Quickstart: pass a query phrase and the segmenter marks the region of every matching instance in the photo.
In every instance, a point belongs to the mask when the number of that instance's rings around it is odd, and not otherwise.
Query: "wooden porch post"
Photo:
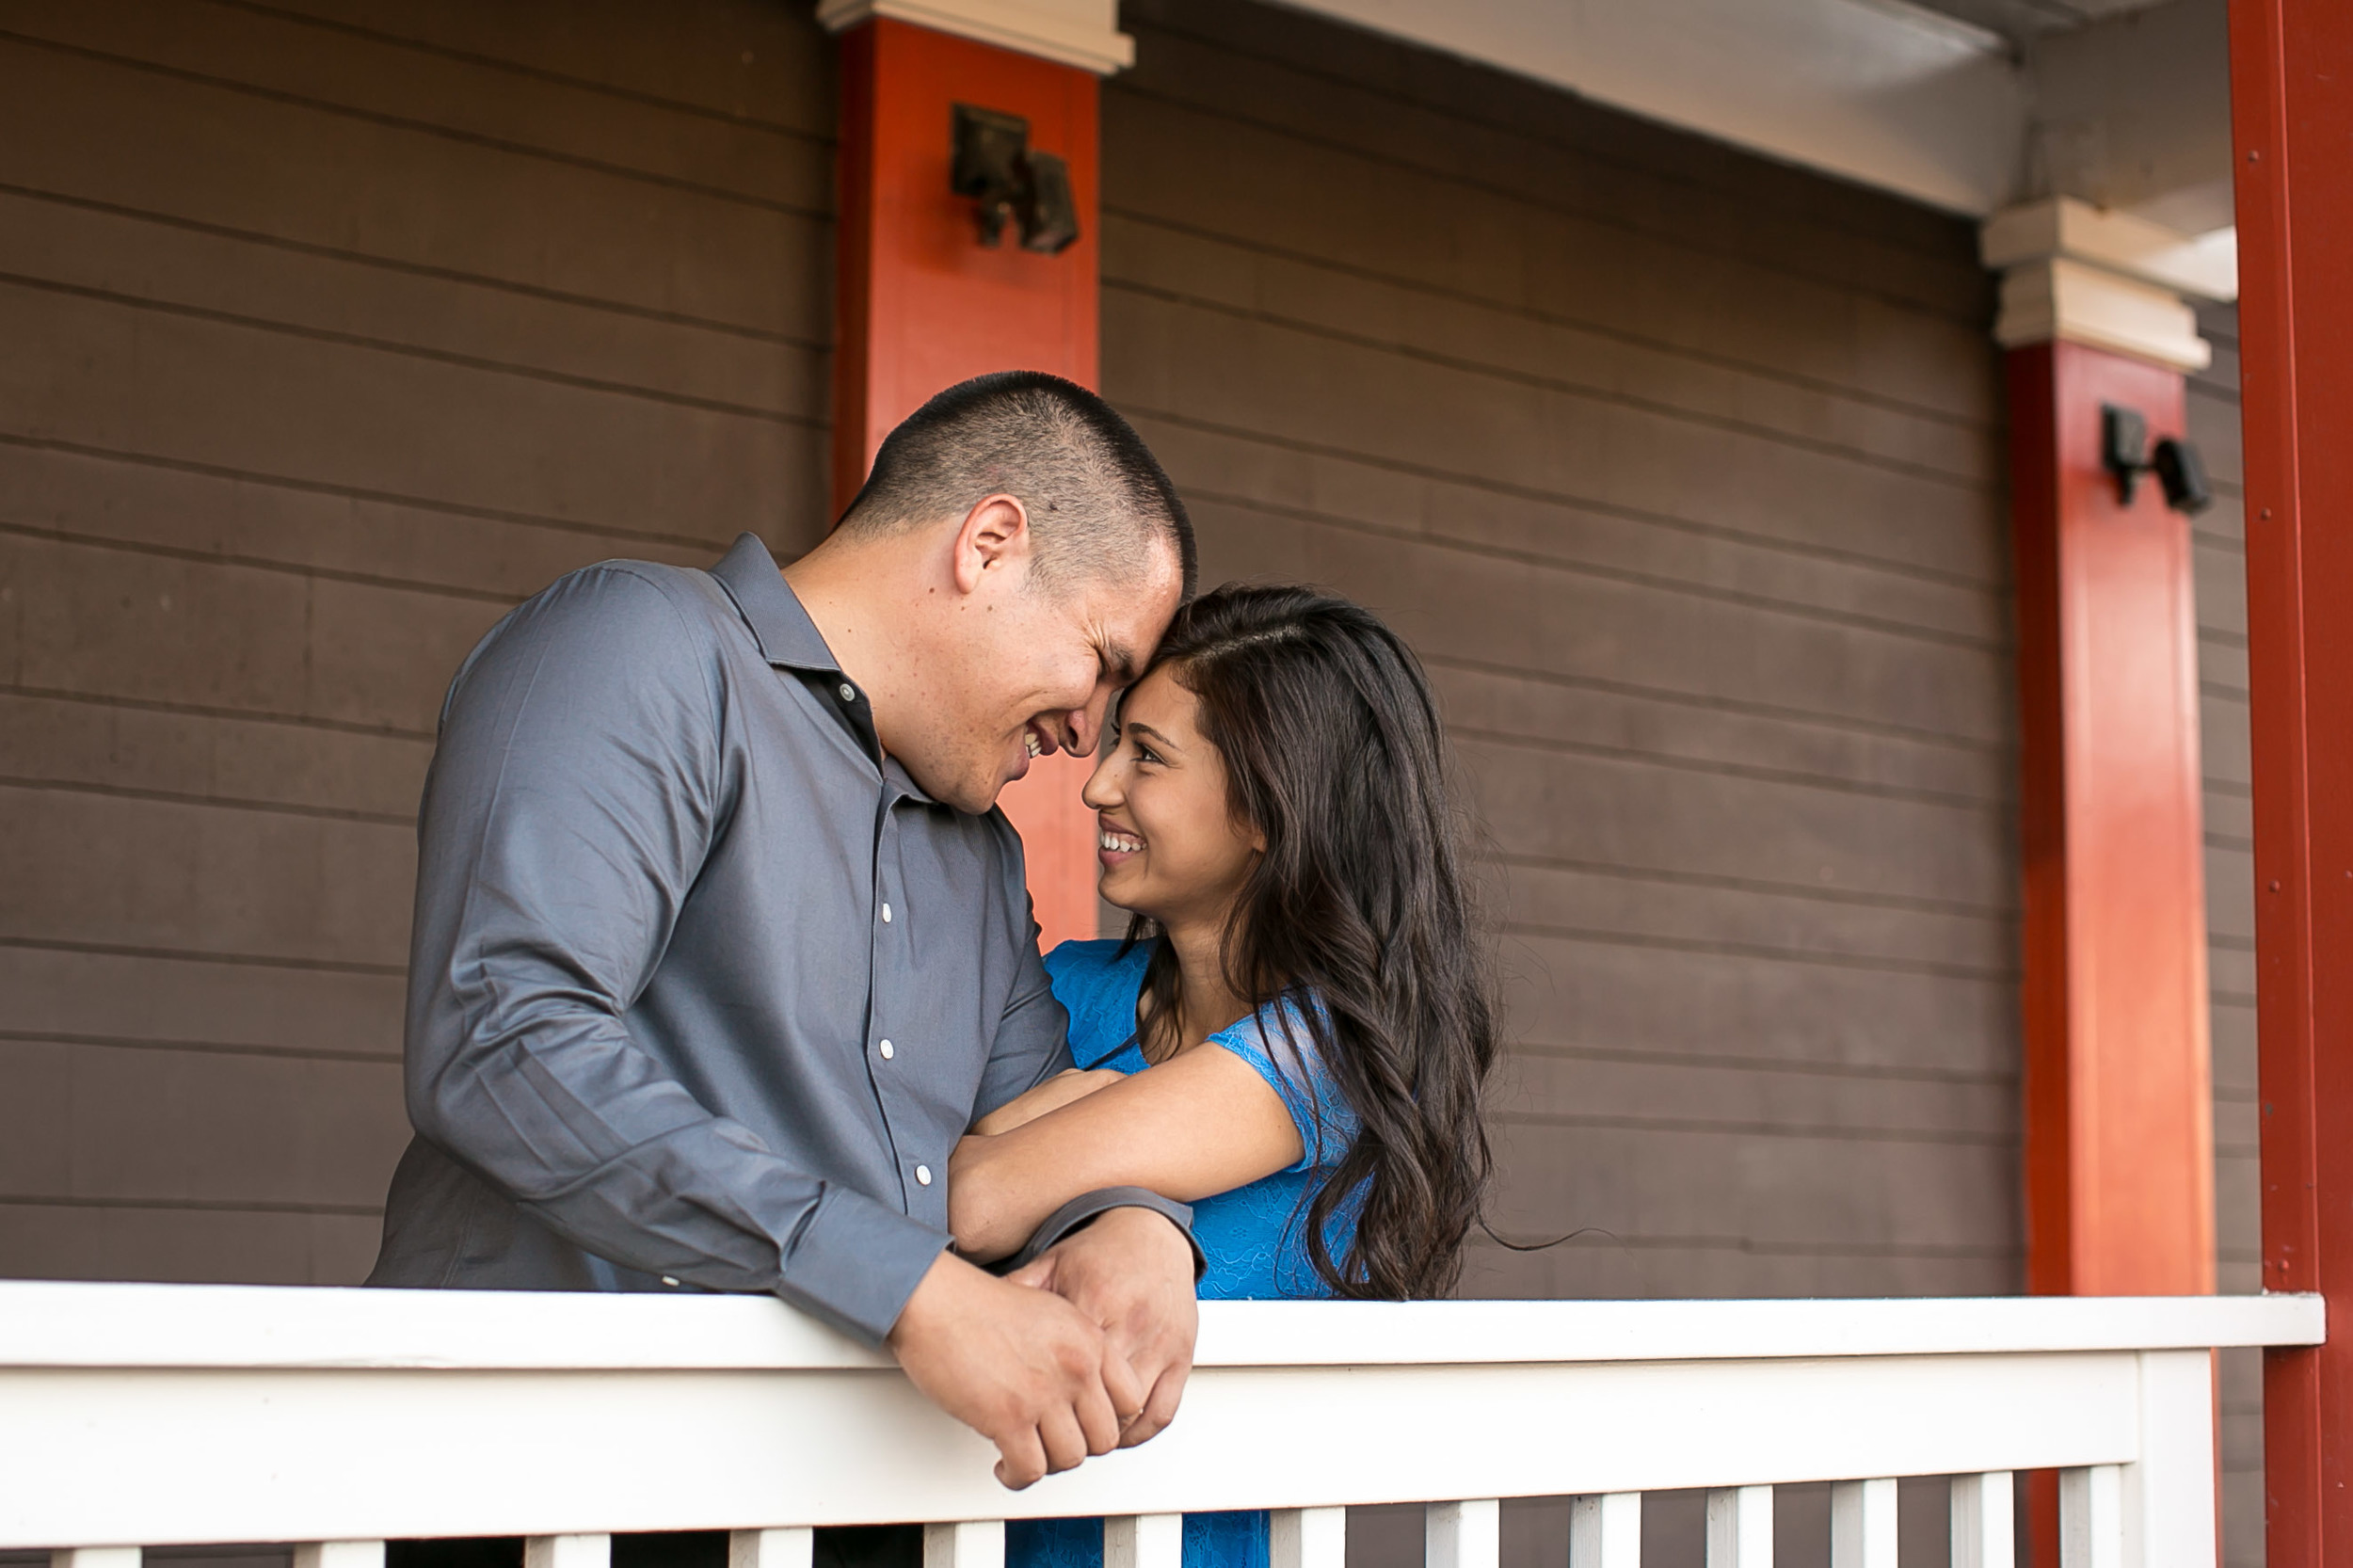
[[[2144,473],[2128,502],[2103,463],[2105,409],[2112,405],[2143,417],[2150,441],[2185,433],[2185,371],[2207,361],[2189,307],[2158,281],[2118,269],[2089,208],[2051,201],[1997,217],[1985,230],[1986,260],[2006,269],[1998,336],[2009,349],[2008,368],[2022,760],[2024,1108],[2026,1289],[2035,1294],[2209,1294],[2215,1282],[2211,1096],[2194,578],[2188,523]],[[2057,1562],[2058,1497],[2055,1475],[2029,1477],[2025,1498],[2039,1561]]]
[[[1128,62],[1132,46],[1113,26],[1114,0],[927,0],[916,7],[887,0],[824,0],[818,20],[840,34],[833,488],[837,517],[854,497],[885,434],[936,392],[972,376],[1005,369],[1042,369],[1091,387],[1096,381],[1098,294],[1097,74]],[[1064,158],[1080,230],[1077,241],[1056,255],[1026,250],[1014,232],[994,248],[981,243],[972,201],[951,191],[952,114],[958,103],[1026,118],[1030,146]],[[1044,944],[1096,936],[1095,822],[1079,796],[1092,761],[1060,755],[1040,761],[1000,800],[1024,840],[1030,886]]]
[[[2314,1568],[2353,1560],[2353,9],[2339,0],[2233,0],[2231,45],[2240,258],[2257,930],[2264,1280],[2267,1289],[2320,1291],[2329,1298],[2329,1342],[2314,1349],[2266,1352],[2265,1404],[2268,1560],[2274,1568]]]

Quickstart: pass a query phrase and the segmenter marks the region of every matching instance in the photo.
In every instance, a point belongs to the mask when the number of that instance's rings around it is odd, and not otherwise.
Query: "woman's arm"
[[[1062,1071],[974,1122],[969,1136],[989,1137],[1005,1133],[1100,1089],[1122,1080],[1125,1075],[1112,1069],[1072,1069]]]
[[[1280,1096],[1252,1066],[1224,1048],[1207,1044],[1092,1092],[1001,1134],[963,1139],[950,1160],[950,1223],[962,1256],[985,1262],[1013,1254],[1045,1218],[1071,1198],[1110,1186],[1140,1186],[1185,1203],[1232,1190],[1297,1163],[1304,1150],[1300,1134]]]

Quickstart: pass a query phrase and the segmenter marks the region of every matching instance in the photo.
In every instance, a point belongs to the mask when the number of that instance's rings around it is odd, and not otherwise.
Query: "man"
[[[1099,397],[1045,374],[1004,373],[947,390],[890,434],[866,486],[827,541],[783,571],[749,534],[710,572],[613,561],[568,576],[505,617],[470,656],[449,691],[424,804],[406,1048],[407,1105],[417,1134],[393,1177],[376,1286],[771,1292],[871,1342],[887,1343],[925,1395],[998,1445],[1000,1480],[1013,1488],[1157,1432],[1174,1414],[1192,1360],[1193,1252],[1181,1207],[1128,1190],[1080,1201],[1032,1245],[1072,1231],[1008,1283],[949,1254],[944,1185],[951,1148],[974,1118],[1068,1065],[1064,1016],[1038,960],[1017,837],[992,803],[1035,755],[1093,750],[1112,695],[1140,667],[1194,581],[1191,527],[1172,485],[1135,433]]]

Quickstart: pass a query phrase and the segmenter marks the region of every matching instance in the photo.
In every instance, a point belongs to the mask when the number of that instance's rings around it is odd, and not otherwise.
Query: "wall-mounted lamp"
[[[2200,454],[2187,440],[2169,437],[2158,440],[2152,455],[2145,418],[2139,411],[2115,405],[2103,405],[2103,464],[2116,478],[2120,504],[2130,506],[2135,497],[2138,476],[2153,471],[2169,507],[2191,515],[2211,505],[2212,497]]]
[[[1029,122],[1022,117],[963,104],[953,105],[952,186],[955,194],[975,200],[982,244],[997,247],[1009,221],[1017,225],[1025,249],[1053,255],[1068,248],[1080,235],[1066,164],[1061,157],[1028,148]]]

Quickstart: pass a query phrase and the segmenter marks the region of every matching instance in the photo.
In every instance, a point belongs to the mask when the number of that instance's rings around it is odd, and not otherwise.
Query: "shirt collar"
[[[730,597],[767,662],[774,667],[840,677],[843,673],[824,637],[785,579],[765,544],[755,534],[744,533],[710,572]],[[924,805],[937,804],[894,759],[883,753],[872,737],[871,719],[851,725],[862,744],[872,746],[885,780],[904,796]],[[862,694],[855,699],[862,710],[867,700]]]
[[[769,664],[798,670],[840,673],[840,666],[825,641],[785,579],[765,544],[755,534],[744,533],[710,573],[730,596]]]

